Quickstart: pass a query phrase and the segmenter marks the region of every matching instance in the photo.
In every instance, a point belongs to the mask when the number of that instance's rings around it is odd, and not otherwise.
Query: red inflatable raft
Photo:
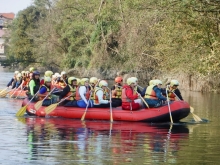
[[[169,112],[168,105],[163,106],[158,108],[142,109],[141,109],[137,111],[132,111],[122,110],[121,107],[113,108],[112,107],[113,120],[118,121],[134,121],[155,122],[170,122],[170,116]],[[73,107],[69,107],[59,106],[48,115],[50,116],[68,118],[82,119],[81,118],[85,110],[85,108]],[[186,117],[187,117],[190,112],[190,107],[188,103],[184,101],[175,101],[170,104],[170,107],[173,121],[178,121]],[[110,108],[88,108],[88,110],[85,117],[86,120],[110,120]],[[35,110],[34,105],[36,103],[29,103],[26,111],[28,115],[34,115],[42,117],[45,117],[45,107],[43,106],[37,111]],[[27,104],[29,99],[25,98],[23,102],[23,106]]]

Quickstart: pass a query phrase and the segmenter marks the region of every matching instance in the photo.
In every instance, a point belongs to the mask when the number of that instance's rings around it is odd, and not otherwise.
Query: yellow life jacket
[[[154,99],[158,99],[154,90],[153,91],[153,87],[156,85],[151,85],[147,87],[144,98]]]
[[[106,91],[105,91],[101,88],[100,87],[96,87],[95,90],[93,98],[94,96],[94,104],[100,104],[98,98],[97,94],[96,96],[97,91],[102,90],[103,92],[103,100],[107,100],[106,95]]]
[[[115,85],[116,94],[113,96],[111,97],[114,98],[122,98],[122,88],[120,87],[116,87]]]
[[[67,85],[70,87],[70,90],[68,94],[67,93],[67,97],[70,96],[68,99],[66,100],[75,100],[76,93],[76,89],[77,87],[76,86],[72,87],[71,85]],[[71,96],[69,95],[71,95],[73,96]]]

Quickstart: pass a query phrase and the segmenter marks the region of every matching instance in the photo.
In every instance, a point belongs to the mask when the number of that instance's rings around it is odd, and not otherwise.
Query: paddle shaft
[[[149,106],[145,100],[141,95],[141,94],[136,91],[138,90],[134,90],[139,94],[139,96],[148,108],[149,108]]]
[[[169,102],[168,91],[168,85],[166,89],[167,100],[168,106],[170,116],[170,120],[172,124],[173,123],[173,119],[172,118],[170,106]]]
[[[88,101],[86,108],[82,117],[81,118],[82,122],[85,118],[85,114],[86,115],[88,109],[89,103],[92,93],[92,91],[91,91]]]
[[[44,98],[42,101],[42,102],[47,99],[47,98],[56,88],[55,86]]]
[[[109,91],[110,95],[110,122],[113,122],[113,118],[112,109],[112,98],[111,89],[110,89],[107,87],[110,92]]]

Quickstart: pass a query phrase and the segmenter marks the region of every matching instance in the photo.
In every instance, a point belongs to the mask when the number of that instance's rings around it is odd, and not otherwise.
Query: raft
[[[8,93],[8,97],[15,98],[23,99],[27,97],[27,93],[26,95],[27,90],[17,90],[15,91],[13,90]]]
[[[113,108],[112,109],[113,120],[116,121],[132,121],[153,122],[170,122],[170,116],[169,112],[168,105],[164,105],[164,106],[156,108],[149,108],[141,109],[136,111],[122,110],[121,107]],[[86,108],[57,106],[50,114],[47,114],[52,117],[59,117],[75,119],[81,119],[81,118],[85,111],[85,109]],[[170,103],[170,107],[172,118],[174,122],[178,121],[188,116],[190,112],[190,106],[187,102],[183,101],[172,101],[174,102]],[[85,120],[110,120],[110,108],[88,108],[87,112],[85,116]],[[41,117],[45,117],[46,116],[45,109],[47,107],[42,106],[38,111],[35,110],[34,105],[35,103],[31,102],[33,103],[28,104],[26,110],[27,114],[29,115],[33,115]],[[27,98],[23,101],[22,105],[24,106],[28,103],[28,99]]]

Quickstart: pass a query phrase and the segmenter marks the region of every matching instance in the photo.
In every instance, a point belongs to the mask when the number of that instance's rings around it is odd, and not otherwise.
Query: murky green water
[[[0,157],[0,164],[8,165],[15,164],[88,164],[101,165],[112,164],[116,165],[125,164],[139,165],[144,164],[154,165],[163,164],[178,164],[182,165],[191,164],[201,164],[205,165],[212,164],[219,164],[220,147],[220,125],[219,108],[220,106],[219,95],[215,94],[206,94],[191,92],[182,92],[183,97],[195,108],[195,114],[204,119],[209,121],[201,123],[194,123],[191,115],[186,118],[179,123],[175,123],[171,125],[168,123],[163,123],[157,124],[153,123],[127,122],[115,122],[111,123],[107,121],[90,121],[82,122],[79,120],[74,120],[58,118],[36,118],[27,116],[19,118],[15,117],[15,114],[20,108],[22,100],[11,99],[7,98],[0,98],[0,130],[1,134],[0,139],[0,148],[1,152]],[[0,71],[2,77],[0,83],[0,87],[2,90],[10,79],[13,73],[7,73]]]

